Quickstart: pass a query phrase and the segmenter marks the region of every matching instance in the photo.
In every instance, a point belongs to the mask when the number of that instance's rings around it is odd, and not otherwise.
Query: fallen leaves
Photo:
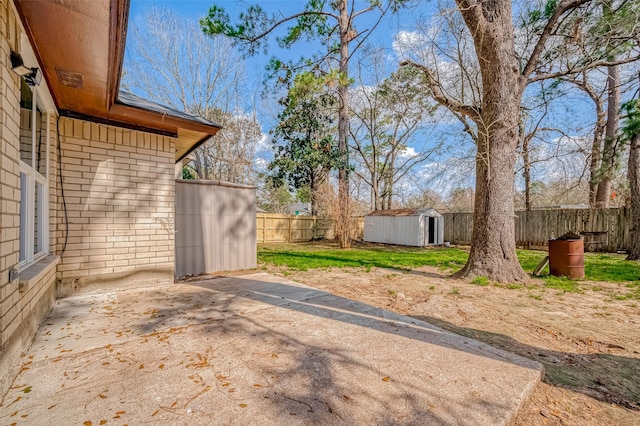
[[[197,360],[193,359],[189,360],[194,362],[190,364],[187,364],[185,368],[193,367],[196,368],[202,368],[210,366],[207,356],[199,353],[196,354]]]
[[[22,398],[21,396],[17,396],[19,397],[15,397],[17,398],[7,406],[10,406],[21,400]]]

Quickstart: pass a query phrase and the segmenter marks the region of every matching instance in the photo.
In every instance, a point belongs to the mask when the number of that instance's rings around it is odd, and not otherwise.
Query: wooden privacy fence
[[[569,231],[577,232],[583,235],[585,239],[585,250],[614,252],[627,249],[630,244],[630,229],[632,225],[630,209],[624,208],[612,208],[608,209],[563,209],[520,211],[516,212],[515,224],[516,242],[519,246],[546,246],[549,238],[558,237]],[[455,244],[470,244],[472,235],[472,221],[473,213],[444,213],[444,233],[445,241],[449,241]]]
[[[295,242],[311,241],[317,239],[332,239],[335,237],[334,232],[333,221],[328,218],[305,215],[301,215],[297,216],[293,215],[261,213],[256,214],[256,234],[258,243]],[[363,239],[364,222],[362,217],[352,219],[352,237],[356,239]]]

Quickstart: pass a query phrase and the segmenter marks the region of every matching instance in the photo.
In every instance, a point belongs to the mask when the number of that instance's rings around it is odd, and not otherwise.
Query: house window
[[[24,269],[44,256],[48,251],[48,171],[49,142],[48,133],[48,121],[38,105],[37,89],[28,85],[23,79],[21,83],[20,117],[20,195],[20,240],[19,265],[20,269]]]

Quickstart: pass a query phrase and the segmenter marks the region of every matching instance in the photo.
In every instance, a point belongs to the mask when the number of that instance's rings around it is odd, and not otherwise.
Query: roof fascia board
[[[79,113],[73,111],[61,110],[59,115],[62,117],[72,118],[95,123],[102,124],[144,132],[177,138],[177,132],[142,126],[117,120],[106,119]]]

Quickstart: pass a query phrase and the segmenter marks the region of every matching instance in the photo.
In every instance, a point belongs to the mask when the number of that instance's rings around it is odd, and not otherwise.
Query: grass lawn
[[[295,270],[302,270],[337,267],[361,267],[367,269],[374,267],[407,270],[426,265],[436,267],[454,272],[460,269],[467,261],[468,251],[458,248],[420,248],[395,246],[357,245],[347,250],[341,250],[333,243],[301,243],[299,244],[274,244],[258,245],[258,260],[263,263],[286,267]],[[588,281],[627,282],[629,287],[634,287],[640,299],[640,263],[625,261],[625,256],[616,254],[585,253],[585,273]],[[519,261],[525,270],[530,273],[547,254],[543,251],[529,250],[518,250]],[[544,276],[543,279],[547,287],[568,291],[579,291],[579,283],[558,277]]]
[[[363,248],[355,246],[347,250],[342,250],[333,244],[325,243],[321,244],[280,244],[258,245],[258,260],[263,263],[286,267],[296,270],[303,270],[336,267],[363,267],[369,269],[373,267],[407,270],[426,265],[450,269],[455,272],[465,264],[468,254],[465,250],[454,248],[440,248],[428,249],[394,246],[367,246]]]

